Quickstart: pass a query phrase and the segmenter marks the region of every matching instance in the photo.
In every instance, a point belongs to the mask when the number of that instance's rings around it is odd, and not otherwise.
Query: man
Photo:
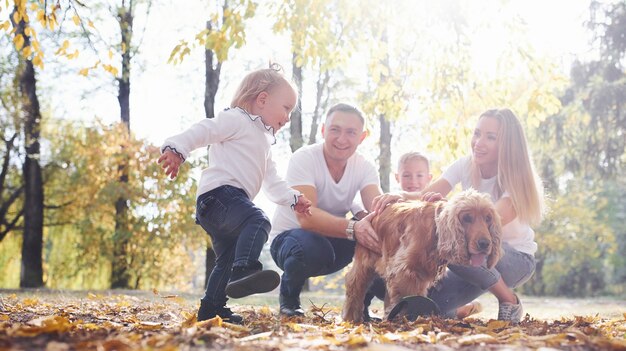
[[[270,251],[275,262],[283,271],[280,288],[280,314],[288,316],[304,315],[300,302],[300,294],[307,278],[326,275],[339,271],[351,262],[354,254],[355,240],[372,250],[379,251],[378,239],[369,222],[346,218],[348,212],[357,213],[358,209],[353,204],[357,193],[360,193],[362,202],[368,211],[373,199],[382,193],[376,167],[355,151],[368,134],[364,129],[365,121],[361,112],[356,108],[346,104],[337,104],[328,111],[325,122],[322,126],[323,143],[304,147],[296,151],[289,162],[286,179],[290,185],[312,201],[310,215],[297,214],[288,207],[278,206],[273,221],[272,235],[277,235],[272,242]],[[360,212],[357,216],[360,220],[366,213]]]

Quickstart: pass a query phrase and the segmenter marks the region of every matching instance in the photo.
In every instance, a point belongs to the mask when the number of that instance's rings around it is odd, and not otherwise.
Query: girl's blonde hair
[[[401,167],[409,161],[414,160],[416,160],[421,161],[425,163],[428,169],[430,169],[429,161],[427,157],[422,154],[418,152],[407,152],[401,156],[398,162],[398,168],[397,166],[398,171],[399,171]]]
[[[534,225],[540,222],[544,211],[543,190],[542,182],[535,170],[521,123],[510,109],[490,109],[481,114],[480,118],[489,117],[497,119],[500,123],[500,128],[498,134],[498,159],[496,185],[496,194],[499,198],[504,191],[508,192],[518,217],[523,221]],[[477,188],[481,178],[480,171],[472,159],[471,168],[472,184]]]
[[[248,73],[244,78],[238,87],[232,100],[230,106],[232,108],[239,107],[249,112],[251,109],[254,101],[261,92],[270,92],[277,87],[285,84],[291,87],[296,95],[298,95],[293,83],[284,77],[282,73],[282,67],[274,62],[269,68],[261,69]]]

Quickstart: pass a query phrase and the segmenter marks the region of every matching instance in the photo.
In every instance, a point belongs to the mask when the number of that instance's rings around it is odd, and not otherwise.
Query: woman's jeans
[[[270,251],[274,261],[283,271],[280,289],[280,294],[287,297],[298,298],[307,278],[327,275],[338,271],[344,268],[352,261],[356,242],[345,239],[327,237],[302,229],[292,229],[281,233],[271,243]]]
[[[534,256],[516,250],[506,243],[502,243],[504,254],[494,268],[478,267],[455,265],[449,265],[447,273],[429,292],[428,296],[437,303],[443,316],[450,318],[454,318],[458,307],[465,305],[484,293],[502,277],[508,287],[515,288],[527,281],[534,273],[536,264]]]
[[[196,220],[211,237],[213,249],[216,255],[216,263],[208,281],[205,294],[202,300],[222,307],[227,301],[225,289],[231,274],[232,267],[261,267],[259,257],[271,227],[269,220],[262,210],[254,205],[243,190],[229,185],[221,186],[199,196],[197,200],[196,213]]]

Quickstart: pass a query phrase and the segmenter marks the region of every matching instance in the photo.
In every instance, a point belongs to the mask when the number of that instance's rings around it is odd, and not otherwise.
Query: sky
[[[206,0],[185,0],[184,6],[177,0],[155,1],[148,19],[137,15],[135,28],[145,28],[142,34],[136,33],[143,43],[133,63],[133,74],[131,78],[131,129],[138,136],[159,146],[167,136],[180,132],[197,120],[204,118],[203,102],[204,86],[204,53],[199,48],[178,65],[167,64],[172,49],[182,39],[191,39],[204,25],[206,13]],[[561,63],[565,75],[573,58],[588,55],[588,33],[583,24],[588,15],[588,0],[509,0],[504,12],[496,5],[503,1],[489,0],[478,2],[455,0],[441,0],[452,9],[460,5],[471,10],[468,19],[488,16],[503,19],[520,19],[526,24],[528,40],[538,54],[551,58]],[[93,58],[86,51],[83,61],[61,61],[40,73],[42,87],[53,94],[42,105],[63,118],[84,120],[88,123],[95,118],[111,123],[120,120],[117,93],[113,84],[93,83],[98,80],[91,76],[86,78],[75,73]],[[290,63],[289,38],[285,35],[278,35],[272,32],[273,17],[263,1],[257,15],[247,26],[247,43],[242,49],[234,49],[222,69],[222,76],[216,103],[216,112],[228,106],[234,90],[246,72],[266,65],[269,61],[281,63],[287,72],[291,71]],[[473,42],[473,65],[487,74],[493,74],[493,60],[498,50],[513,39],[501,36],[498,30],[493,28],[477,32]],[[279,141],[274,150],[280,171],[283,175],[290,152],[285,132],[288,126],[279,133]],[[399,122],[398,131],[394,136],[398,139],[399,149],[413,147],[415,137],[401,133],[403,122]],[[376,139],[370,138],[364,142],[364,150],[375,150]],[[310,98],[303,100],[304,113],[313,111],[313,103]],[[273,210],[262,196],[258,200],[270,215]],[[311,83],[305,81],[305,96],[310,96]],[[60,67],[70,70],[60,78],[57,73]],[[429,2],[415,2],[427,10]],[[346,99],[352,100],[357,97],[344,92]],[[392,177],[392,190],[398,189]],[[103,33],[108,28],[99,28]],[[352,69],[361,66],[352,64]],[[409,118],[403,123],[411,123]],[[376,156],[370,153],[371,160]]]
[[[192,38],[204,24],[204,18],[196,14],[205,14],[204,1],[190,0],[185,1],[185,6],[174,0],[156,1],[147,20],[140,53],[133,63],[134,74],[131,78],[131,128],[136,135],[159,145],[172,131],[181,130],[196,120],[203,118],[204,71],[203,54],[200,49],[188,56],[182,64],[174,65],[166,63],[171,51],[179,40]],[[493,14],[495,7],[489,5],[494,1],[482,1],[483,6],[470,6],[477,13],[472,15],[521,17],[526,23],[531,44],[537,51],[561,61],[565,71],[574,57],[584,55],[588,46],[587,33],[583,25],[587,15],[588,1],[584,0],[516,0],[509,2],[509,13]],[[282,64],[286,71],[290,72],[289,38],[274,34],[271,29],[274,20],[268,17],[266,6],[259,6],[259,16],[248,25],[247,44],[243,49],[234,49],[224,66],[216,106],[217,111],[228,105],[234,90],[245,72],[266,65],[270,60]],[[76,75],[68,74],[61,82],[51,78],[50,85],[63,96],[51,104],[54,110],[72,109],[63,113],[68,118],[90,119],[95,116],[106,121],[116,121],[120,118],[115,88],[90,87],[89,79]],[[496,30],[481,32],[481,40],[474,40],[474,65],[488,71],[495,51],[510,39],[499,36]],[[86,86],[91,90],[82,101],[76,98]],[[305,113],[313,108],[311,101],[303,101]],[[454,6],[458,1],[449,0],[450,6]],[[143,26],[141,21],[135,27]]]

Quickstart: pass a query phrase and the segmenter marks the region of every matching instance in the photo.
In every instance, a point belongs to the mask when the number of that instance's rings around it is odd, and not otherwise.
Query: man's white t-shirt
[[[534,239],[535,233],[528,223],[524,223],[517,217],[502,227],[503,235],[502,240],[517,250],[532,255],[537,251],[537,245]],[[453,188],[460,182],[463,189],[474,188],[471,181],[471,175],[470,171],[471,163],[471,156],[466,156],[456,161],[446,169],[442,176]],[[499,198],[496,192],[496,176],[490,178],[481,180],[477,190],[481,192],[489,194],[494,203],[503,197],[507,197],[510,195],[505,191]]]
[[[295,152],[290,159],[285,179],[290,186],[313,186],[317,193],[317,207],[335,216],[345,217],[348,212],[355,209],[353,205],[357,193],[369,185],[379,185],[379,178],[375,166],[361,155],[355,152],[348,160],[344,173],[339,182],[335,182],[327,167],[323,152],[323,143],[319,143],[302,147]],[[284,231],[300,227],[295,214],[289,206],[277,206],[272,223],[271,237]]]

